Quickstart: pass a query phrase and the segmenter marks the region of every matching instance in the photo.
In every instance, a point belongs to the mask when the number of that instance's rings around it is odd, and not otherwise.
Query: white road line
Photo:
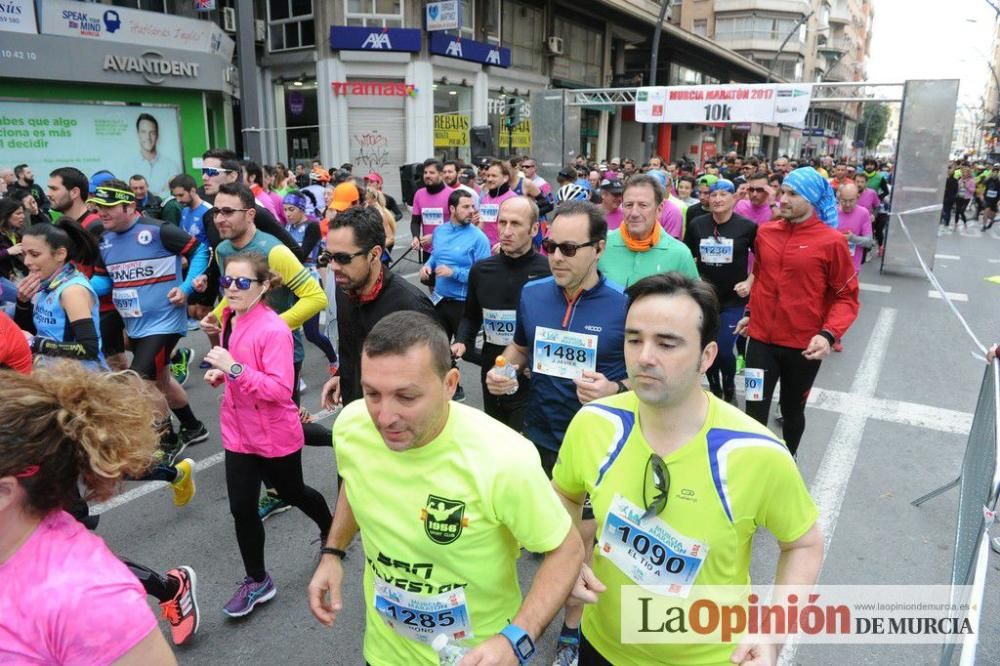
[[[968,295],[964,293],[945,292],[950,300],[954,302],[968,302]],[[941,294],[936,290],[928,290],[927,294],[929,298],[943,300]]]
[[[90,513],[94,515],[100,515],[104,513],[169,485],[167,482],[158,481],[154,482],[142,482],[142,484],[103,503],[90,506]],[[223,461],[225,452],[219,452],[195,463],[195,474],[211,467]]]
[[[1000,259],[991,259],[993,258],[989,259],[988,260],[989,263],[1000,264]]]
[[[892,285],[885,285],[861,282],[859,282],[859,288],[863,291],[868,291],[890,294],[892,290]]]
[[[416,271],[405,275],[403,277],[404,279],[409,280],[419,276],[420,272]]]
[[[810,490],[819,512],[819,521],[824,533],[824,556],[828,553],[836,528],[848,484],[854,468],[863,437],[868,416],[864,412],[846,411],[838,420]],[[881,308],[876,322],[850,391],[857,399],[872,399],[875,393],[896,319],[897,311],[891,308]],[[781,652],[781,664],[794,664],[798,643],[793,637]]]
[[[935,259],[957,261],[961,260],[960,256],[947,254],[934,254]]]
[[[850,393],[818,388],[811,390],[808,403],[809,407],[842,414],[855,413],[863,415],[867,419],[883,421],[953,434],[967,435],[971,427],[973,413],[940,408],[916,403],[855,395]]]

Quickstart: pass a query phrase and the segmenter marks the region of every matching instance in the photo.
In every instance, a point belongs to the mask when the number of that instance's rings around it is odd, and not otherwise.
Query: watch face
[[[534,653],[535,648],[529,636],[523,636],[516,642],[515,647],[517,652],[522,659],[526,659]]]

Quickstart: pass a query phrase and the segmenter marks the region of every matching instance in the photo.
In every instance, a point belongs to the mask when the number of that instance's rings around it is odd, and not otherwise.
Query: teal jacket
[[[609,280],[626,288],[645,277],[664,272],[677,271],[693,279],[698,279],[699,275],[694,259],[686,245],[661,230],[659,243],[648,251],[636,252],[629,249],[625,244],[619,231],[615,230],[608,235],[605,251],[599,259],[598,268]]]

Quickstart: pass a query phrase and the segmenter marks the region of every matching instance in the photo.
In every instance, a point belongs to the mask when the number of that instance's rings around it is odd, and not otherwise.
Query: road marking
[[[963,293],[949,292],[944,292],[952,302],[968,302],[968,295]],[[943,300],[942,295],[936,290],[927,290],[928,297],[934,299]]]
[[[856,462],[868,417],[864,411],[846,411],[838,420],[809,492],[816,503],[819,513],[819,522],[824,532],[824,557],[828,553],[836,528],[848,484]],[[897,311],[892,308],[881,308],[869,341],[849,393],[858,400],[871,400],[875,394],[896,319]],[[782,651],[780,663],[788,665],[795,663],[798,643],[793,636]]]
[[[946,260],[957,261],[961,260],[960,256],[955,255],[943,254],[935,254],[935,259]]]
[[[892,285],[885,285],[869,283],[859,282],[859,288],[863,291],[867,291],[883,293],[891,293],[892,289]]]
[[[142,484],[126,492],[116,496],[106,502],[90,506],[91,515],[99,515],[165,487],[169,486],[169,483],[161,481],[142,482]],[[224,458],[224,450],[195,463],[195,474],[220,463]]]
[[[417,272],[410,273],[403,276],[404,280],[410,280],[414,278],[419,276],[420,272],[421,271],[415,271]]]
[[[988,262],[991,263],[997,264],[1000,263],[1000,259],[994,259],[990,258],[992,259],[988,259]]]

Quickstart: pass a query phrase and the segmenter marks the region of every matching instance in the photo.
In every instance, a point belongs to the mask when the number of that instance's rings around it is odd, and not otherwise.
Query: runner
[[[530,392],[530,382],[522,375],[518,375],[518,388],[513,394],[493,395],[486,387],[486,376],[504,350],[513,340],[517,309],[522,289],[528,281],[551,275],[548,260],[536,251],[533,244],[539,225],[537,206],[528,197],[514,197],[501,204],[498,216],[499,253],[474,264],[469,273],[468,293],[464,313],[452,351],[455,356],[480,365],[484,412],[516,431],[521,431]],[[475,337],[483,326],[484,341],[481,355],[475,352]]]
[[[630,179],[624,191],[623,199],[624,223],[616,230],[609,234],[606,249],[602,254],[598,267],[608,280],[623,286],[627,286],[650,274],[678,270],[690,277],[697,277],[697,269],[691,254],[684,244],[667,234],[657,222],[665,208],[672,205],[665,201],[662,189],[658,180],[648,175],[637,175]]]
[[[148,465],[157,436],[152,400],[143,399],[150,391],[131,375],[88,372],[77,364],[65,363],[30,376],[9,373],[2,388],[4,409],[0,411],[0,544],[0,578],[0,662],[90,664],[105,663],[176,664],[146,602],[143,586],[162,582],[161,605],[177,644],[185,642],[197,631],[198,616],[194,593],[194,572],[188,567],[177,567],[155,581],[139,579],[144,568],[117,560],[100,538],[92,534],[66,510],[79,501],[81,485],[89,497],[99,501],[110,499],[126,476],[142,474]]]
[[[812,167],[802,167],[790,173],[782,185],[780,219],[760,226],[754,248],[753,286],[748,307],[737,326],[737,333],[749,336],[744,374],[747,389],[746,412],[763,424],[767,424],[774,388],[780,380],[782,389],[780,400],[784,439],[792,455],[796,454],[805,426],[805,404],[822,360],[855,320],[859,309],[857,273],[841,234],[831,227],[836,224],[836,202],[828,182]]]
[[[193,280],[204,273],[209,260],[208,249],[178,227],[142,217],[135,212],[134,196],[120,180],[108,180],[87,200],[98,207],[104,231],[100,252],[112,283],[115,305],[124,321],[133,357],[130,367],[143,378],[155,384],[163,396],[160,427],[163,434],[164,452],[172,462],[186,447],[208,440],[208,431],[192,412],[184,389],[176,382],[167,367],[173,348],[187,332],[186,299],[194,291]],[[180,423],[180,431],[175,435],[169,413],[162,407],[169,407]],[[188,277],[181,280],[181,257],[189,261]]]
[[[428,261],[420,270],[421,281],[429,281],[434,276],[434,289],[431,294],[431,299],[450,341],[456,339],[466,302],[470,269],[475,262],[488,258],[491,254],[490,242],[482,231],[471,223],[475,212],[472,197],[463,190],[453,190],[448,199],[450,223],[435,228],[432,241],[433,251]],[[465,398],[465,391],[460,384],[456,387],[455,400],[461,403]]]
[[[425,187],[421,188],[415,193],[411,210],[411,248],[419,250],[421,264],[426,260],[425,253],[431,253],[431,239],[434,228],[450,221],[448,203],[448,198],[452,190],[441,179],[441,164],[433,158],[423,162],[423,180]]]
[[[226,385],[219,419],[225,453],[227,493],[246,576],[223,610],[229,617],[242,617],[251,613],[257,604],[270,600],[276,593],[276,586],[265,568],[263,523],[258,513],[258,494],[262,479],[278,491],[283,501],[299,508],[319,526],[321,543],[325,543],[330,527],[331,517],[324,496],[303,483],[301,455],[303,432],[298,409],[292,398],[296,373],[293,362],[293,341],[289,326],[263,299],[280,285],[281,277],[270,270],[265,256],[251,250],[228,256],[222,281],[227,304],[222,317],[222,346],[213,348],[205,357],[213,367],[205,373],[205,382],[214,387]]]
[[[982,224],[981,230],[985,231],[993,226],[998,207],[998,201],[1000,201],[1000,164],[994,164],[984,181]]]
[[[690,207],[700,203],[700,199],[694,196],[696,185],[695,179],[689,175],[684,175],[677,179],[677,189],[678,197],[690,210]],[[685,213],[685,219],[688,218],[687,213]]]
[[[136,200],[136,209],[141,215],[156,219],[160,219],[162,214],[163,201],[160,197],[149,190],[149,185],[145,177],[140,174],[135,174],[129,178],[129,188],[135,196]]]
[[[452,367],[447,338],[433,318],[408,311],[383,318],[365,340],[361,366],[365,400],[347,406],[334,424],[338,470],[344,475],[330,537],[309,587],[310,608],[319,622],[330,627],[342,611],[343,557],[359,529],[364,556],[365,629],[364,658],[371,666],[434,665],[440,660],[428,643],[443,634],[473,649],[463,660],[467,664],[523,664],[534,654],[534,644],[566,598],[583,558],[583,546],[539,464],[537,454],[527,440],[479,411],[451,401],[460,373]],[[546,556],[522,602],[516,566],[520,546]]]
[[[24,374],[30,374],[32,369],[32,355],[31,350],[22,331],[4,312],[0,311],[0,370],[11,370]]]
[[[768,176],[766,172],[761,171],[753,174],[747,179],[747,190],[748,198],[737,201],[733,210],[735,214],[751,220],[757,224],[763,224],[773,219],[770,203],[772,195],[768,182]]]
[[[689,223],[695,218],[709,212],[708,199],[709,191],[712,184],[718,180],[717,176],[707,175],[703,175],[697,179],[696,193],[699,199],[699,202],[689,206],[685,214],[685,224]]]
[[[497,224],[497,218],[500,204],[506,200],[519,195],[509,188],[510,168],[506,163],[500,160],[492,160],[484,172],[484,190],[480,197],[478,226],[486,235],[492,252],[496,252],[499,246]]]
[[[701,376],[713,363],[719,322],[716,297],[707,283],[671,273],[648,277],[630,287],[624,355],[634,390],[585,405],[570,423],[554,473],[554,485],[578,525],[584,498],[589,492],[601,537],[574,590],[574,599],[586,603],[579,665],[722,664],[775,664],[779,646],[665,643],[623,643],[621,639],[624,604],[623,586],[642,584],[666,585],[692,579],[696,585],[747,585],[756,530],[763,526],[777,538],[781,553],[775,572],[775,585],[813,585],[822,564],[824,542],[817,520],[818,512],[787,449],[766,428],[701,389]],[[645,552],[675,552],[682,546],[686,570],[670,575],[653,557],[640,555],[623,540],[639,535],[670,534]]]
[[[731,404],[736,404],[735,391],[735,379],[737,359],[734,347],[737,341],[736,326],[743,314],[754,279],[748,275],[751,249],[754,245],[758,228],[756,222],[734,212],[735,200],[733,183],[721,178],[713,184],[709,199],[712,214],[698,217],[689,224],[685,242],[695,259],[700,276],[714,287],[721,308],[716,357],[706,373],[711,393]]]
[[[607,223],[609,232],[618,229],[621,225],[624,218],[624,212],[622,208],[622,204],[624,191],[624,186],[622,182],[618,180],[604,180],[600,186],[601,198],[601,204]]]

